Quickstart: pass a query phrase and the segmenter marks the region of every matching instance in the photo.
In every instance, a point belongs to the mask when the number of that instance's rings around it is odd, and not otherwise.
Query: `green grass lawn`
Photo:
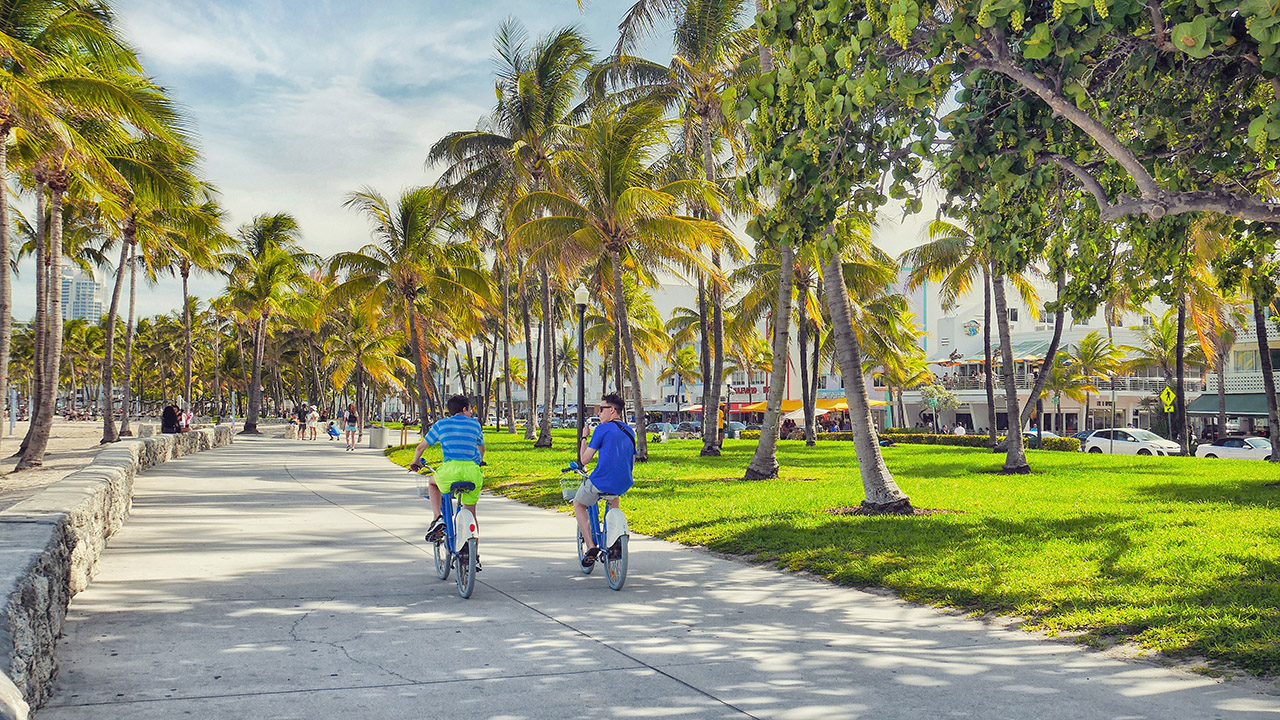
[[[931,446],[901,446],[884,450],[889,467],[916,507],[959,511],[955,514],[876,518],[831,515],[827,509],[860,504],[863,496],[851,442],[827,442],[810,449],[797,441],[780,442],[781,479],[761,482],[738,482],[756,441],[729,441],[721,458],[699,458],[697,440],[650,445],[651,462],[636,465],[636,486],[625,498],[629,522],[637,532],[815,573],[842,585],[887,587],[906,599],[978,611],[1016,614],[1051,632],[1080,632],[1084,641],[1102,644],[1128,639],[1171,656],[1203,656],[1262,675],[1280,675],[1280,470],[1262,461],[1133,457],[1030,451],[1031,476],[999,476],[1003,456],[980,450]],[[542,508],[562,506],[557,472],[572,459],[569,430],[558,434],[554,450],[534,450],[530,441],[489,431],[485,488]],[[407,466],[411,451],[391,452],[391,460]],[[439,448],[432,448],[425,458],[438,462]]]

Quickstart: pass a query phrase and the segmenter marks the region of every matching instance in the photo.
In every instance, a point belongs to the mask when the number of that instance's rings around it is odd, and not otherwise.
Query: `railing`
[[[1113,388],[1117,391],[1130,391],[1157,394],[1167,386],[1163,378],[1127,376],[1098,380],[1093,383],[1101,392],[1110,392]],[[985,390],[985,383],[982,378],[947,378],[943,377],[940,383],[949,390]],[[1217,386],[1216,379],[1211,383],[1207,383],[1198,378],[1184,378],[1184,386],[1187,392],[1205,392],[1210,385],[1215,392]],[[1019,389],[1029,390],[1034,386],[1035,378],[1032,374],[1015,375],[1015,386]],[[996,375],[994,385],[997,391],[1003,391],[1003,379]],[[1228,377],[1227,382],[1228,391],[1233,391],[1232,378]],[[1258,389],[1261,390],[1261,377],[1257,376]]]

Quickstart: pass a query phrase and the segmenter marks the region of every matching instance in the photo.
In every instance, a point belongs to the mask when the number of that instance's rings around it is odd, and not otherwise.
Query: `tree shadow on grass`
[[[1183,481],[1148,485],[1135,489],[1142,495],[1159,500],[1200,504],[1205,503],[1272,508],[1280,508],[1280,488],[1268,479],[1228,479],[1191,483]]]
[[[1155,647],[1172,656],[1200,655],[1260,674],[1280,674],[1280,564],[1260,551],[1223,554],[1212,570],[1181,574],[1162,564],[1165,542],[1160,523],[1116,513],[1095,513],[1060,519],[1012,520],[992,517],[960,519],[955,516],[842,518],[805,523],[773,517],[752,524],[749,519],[692,522],[667,528],[660,536],[675,539],[713,534],[709,548],[789,569],[814,573],[843,586],[889,588],[907,600],[981,612],[1016,613],[1047,629],[1081,632],[1083,641],[1098,645],[1131,640]]]

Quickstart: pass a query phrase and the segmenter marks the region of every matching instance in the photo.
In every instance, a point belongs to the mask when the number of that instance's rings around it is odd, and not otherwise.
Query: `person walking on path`
[[[346,436],[346,450],[350,451],[354,451],[359,423],[360,419],[355,407],[354,403],[350,403],[344,415],[344,419]]]
[[[472,482],[475,489],[459,495],[459,502],[476,516],[476,505],[484,482],[481,467],[484,463],[485,446],[482,426],[470,413],[470,401],[465,395],[455,395],[446,402],[450,416],[435,423],[417,446],[410,469],[416,472],[423,468],[422,455],[428,446],[439,444],[442,449],[442,464],[432,476],[428,488],[434,516],[425,538],[429,542],[439,541],[445,528],[441,507],[442,493],[449,492],[456,482]],[[477,571],[481,569],[477,553]]]
[[[580,463],[584,468],[599,451],[600,456],[596,466],[588,478],[583,481],[573,500],[574,514],[584,542],[588,545],[581,562],[583,568],[590,568],[596,561],[601,549],[595,544],[591,530],[588,508],[598,503],[602,494],[615,495],[608,502],[609,509],[619,507],[620,497],[633,486],[633,468],[636,445],[634,433],[621,419],[625,408],[624,401],[616,394],[608,394],[603,397],[597,413],[601,421],[594,431],[589,427],[584,428],[586,437],[582,438],[579,457]]]
[[[308,440],[316,440],[318,435],[319,415],[315,407],[311,407],[308,412],[307,419]]]

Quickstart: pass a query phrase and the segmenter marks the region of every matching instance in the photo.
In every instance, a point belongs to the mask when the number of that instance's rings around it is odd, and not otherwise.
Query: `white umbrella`
[[[789,419],[795,421],[800,421],[804,419],[804,407],[801,408],[784,415],[784,419]],[[821,408],[815,408],[814,413],[814,417],[820,417],[828,413],[829,410]]]

